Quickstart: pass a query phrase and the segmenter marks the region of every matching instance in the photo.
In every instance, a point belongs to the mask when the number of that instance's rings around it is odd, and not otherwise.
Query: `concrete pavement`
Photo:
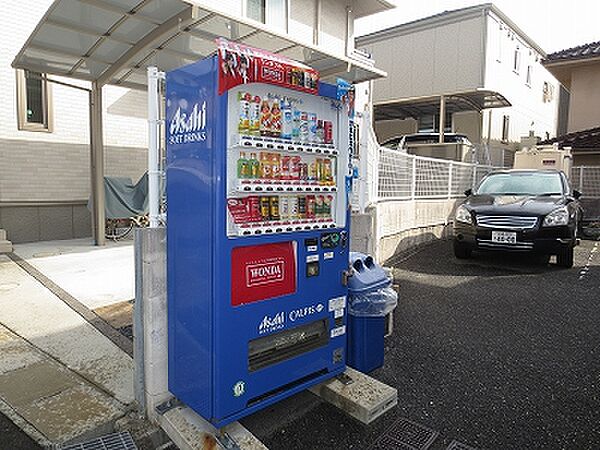
[[[78,436],[110,430],[113,421],[127,412],[134,399],[133,388],[133,361],[130,357],[53,293],[5,255],[0,255],[0,363],[0,411],[7,415],[37,441],[43,443],[64,443]],[[87,305],[107,307],[119,301],[133,297],[134,278],[132,245],[118,245],[102,249],[94,248],[80,241],[27,244],[20,246],[19,254],[51,280],[65,288],[74,296],[81,296]]]
[[[132,300],[135,296],[133,241],[116,242],[108,242],[105,247],[95,247],[90,239],[73,239],[75,240],[39,242],[14,245],[14,253],[32,265],[91,310],[124,301]]]

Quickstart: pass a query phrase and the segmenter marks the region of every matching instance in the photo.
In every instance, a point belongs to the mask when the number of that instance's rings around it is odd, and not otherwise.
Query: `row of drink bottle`
[[[333,126],[332,121],[319,120],[316,113],[301,111],[292,106],[292,101],[288,99],[268,96],[262,97],[241,91],[238,95],[239,105],[239,114],[238,131],[242,134],[256,135],[274,137],[309,143],[333,144]]]
[[[233,217],[235,223],[241,224],[251,222],[282,221],[289,221],[307,219],[320,219],[331,220],[332,214],[332,207],[333,195],[280,195],[278,196],[252,196],[241,198],[232,198],[228,199],[228,208]]]
[[[246,158],[246,152],[240,152],[240,156],[237,162],[237,173],[238,179],[296,180],[312,182],[317,182],[322,185],[334,185],[332,166],[332,162],[330,158],[317,158],[310,163],[304,162],[300,156],[289,156],[271,152],[260,152],[258,160],[256,153],[250,153],[250,157]]]

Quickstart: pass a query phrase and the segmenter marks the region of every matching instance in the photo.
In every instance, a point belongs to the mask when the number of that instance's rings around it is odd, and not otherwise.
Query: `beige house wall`
[[[453,115],[453,132],[466,135],[472,143],[477,144],[481,142],[482,130],[482,117],[480,113],[476,111],[468,111],[464,112],[458,112]]]
[[[600,62],[588,65],[582,65],[573,69],[571,76],[569,113],[568,126],[568,133],[583,130],[600,126]]]
[[[407,119],[405,120],[390,120],[378,121],[374,123],[374,129],[379,143],[382,143],[389,139],[406,134],[412,134],[417,132],[417,121],[414,119]]]

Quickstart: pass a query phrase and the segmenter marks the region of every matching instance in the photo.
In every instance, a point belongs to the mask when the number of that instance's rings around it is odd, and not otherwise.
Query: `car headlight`
[[[457,208],[455,216],[455,221],[463,223],[472,224],[472,219],[470,211],[463,205],[462,205]]]
[[[543,226],[563,226],[568,224],[570,215],[568,209],[564,206],[553,211],[544,218]]]

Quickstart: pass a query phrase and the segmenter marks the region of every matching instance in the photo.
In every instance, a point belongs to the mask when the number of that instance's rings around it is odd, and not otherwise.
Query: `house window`
[[[265,23],[266,17],[265,13],[266,7],[266,0],[246,0],[246,16],[251,19],[255,20],[259,22]]]
[[[502,142],[508,142],[509,138],[509,121],[510,119],[508,115],[503,115],[502,132]]]
[[[514,53],[513,70],[515,73],[519,74],[521,58],[520,49],[518,45],[515,49]]]
[[[429,115],[420,116],[418,120],[418,133],[439,133],[439,114],[433,114]],[[452,114],[446,110],[444,128],[444,132],[452,132]]]
[[[532,70],[532,66],[530,65],[527,66],[526,81],[526,85],[530,87],[531,87]]]
[[[17,80],[17,107],[18,129],[28,131],[39,131],[52,132],[52,119],[51,94],[47,80],[39,73],[21,70],[17,70],[16,74]]]
[[[503,35],[502,33],[503,27],[500,23],[497,38],[497,59],[496,57],[497,62],[501,62],[502,60],[502,43]]]
[[[287,32],[287,0],[245,0],[246,4],[245,9],[247,17],[262,23],[267,24],[276,28],[280,28]]]
[[[552,101],[554,97],[554,86],[548,82],[544,82],[543,87],[543,103],[547,103]]]

